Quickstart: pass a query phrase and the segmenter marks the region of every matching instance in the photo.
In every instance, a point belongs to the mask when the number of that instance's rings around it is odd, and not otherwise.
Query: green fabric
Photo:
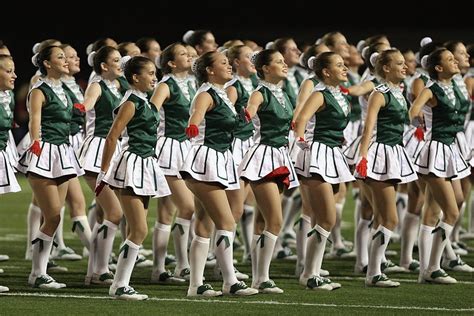
[[[115,108],[119,105],[120,100],[107,86],[102,80],[99,83],[102,92],[99,98],[94,106],[95,115],[94,128],[94,136],[99,137],[106,138],[107,135],[112,125],[113,121],[113,112]]]
[[[233,138],[233,133],[237,125],[238,118],[231,109],[219,96],[212,88],[207,90],[207,91],[211,96],[214,102],[214,108],[209,111],[205,114],[205,126],[204,145],[220,152],[225,152],[230,148]]]
[[[322,143],[332,148],[342,146],[344,139],[343,132],[349,121],[349,113],[347,116],[330,91],[327,88],[321,91],[324,98],[325,108],[315,114],[317,123],[315,124],[313,141]]]
[[[10,90],[11,102],[8,104],[0,104],[0,151],[5,150],[9,137],[9,132],[12,127],[13,121],[13,115],[15,103],[14,102],[13,94]],[[7,107],[9,110],[8,112]]]
[[[243,86],[241,82],[237,79],[232,85],[236,88],[238,97],[234,105],[237,113],[244,113],[244,109],[246,108],[249,97],[248,93]],[[239,119],[238,124],[234,133],[234,137],[245,140],[253,136],[254,127],[252,122],[246,122],[244,115],[240,115],[241,119]]]
[[[471,106],[471,102],[470,99],[466,99],[464,95],[456,83],[454,79],[453,78],[452,83],[456,98],[460,103],[460,108],[457,114],[458,114],[457,121],[457,132],[464,131],[464,125],[467,113],[468,113]]]
[[[159,119],[159,113],[154,105],[132,93],[128,97],[127,101],[131,101],[135,107],[135,112],[133,117],[128,123],[126,127],[126,136],[128,136],[128,146],[127,151],[131,152],[143,158],[146,158],[155,155],[155,149],[157,141],[157,130]],[[114,111],[118,112],[118,108]]]
[[[377,128],[376,141],[390,146],[403,145],[403,139],[404,125],[408,119],[408,114],[407,107],[399,102],[395,96],[391,92],[387,86],[385,92],[378,90],[376,90],[382,93],[386,104],[380,108],[377,118]]]
[[[120,85],[119,90],[122,95],[124,95],[131,87],[127,80],[124,76],[122,76],[116,79],[118,80]]]
[[[259,91],[263,94],[263,102],[258,109],[257,113],[260,123],[260,128],[259,132],[260,136],[260,143],[266,145],[278,148],[282,146],[288,145],[288,136],[293,116],[293,108],[288,97],[284,92],[285,100],[285,106],[282,106],[276,98],[268,88],[264,86],[262,86]]]
[[[432,140],[434,140],[449,145],[453,143],[458,129],[459,117],[459,113],[461,106],[459,99],[456,98],[454,106],[441,87],[436,82],[428,88],[433,92],[433,93],[437,100],[437,105],[431,109],[433,114],[432,123]]]
[[[85,122],[85,113],[84,113],[73,107],[72,111],[72,119],[70,125],[70,135],[75,135],[83,129]],[[71,99],[73,104],[78,103],[80,103],[73,91],[64,83],[62,85],[64,90],[66,93]]]
[[[195,93],[193,89],[189,89],[190,95],[190,101],[184,95],[175,80],[170,77],[167,81],[163,82],[168,85],[170,92],[170,97],[162,106],[162,111],[164,111],[164,136],[175,139],[181,142],[187,139],[185,132],[188,123],[190,106]]]
[[[46,101],[41,111],[41,140],[50,143],[57,145],[64,144],[69,144],[70,124],[72,117],[72,102],[69,96],[66,93],[67,100],[67,104],[65,105],[47,84],[43,82],[37,88],[43,92]]]
[[[359,101],[359,97],[353,96],[348,95],[347,97],[351,106],[351,110],[349,118],[351,122],[357,121],[361,119],[361,107]],[[347,88],[348,88],[353,85],[357,84],[351,76],[348,76],[349,81],[343,83],[342,85]]]

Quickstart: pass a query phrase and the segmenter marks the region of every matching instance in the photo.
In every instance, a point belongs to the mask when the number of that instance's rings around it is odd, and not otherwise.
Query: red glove
[[[424,129],[420,126],[418,127],[417,127],[414,133],[414,135],[418,140],[419,141],[425,140],[424,139]]]
[[[193,138],[197,136],[198,136],[199,132],[198,126],[194,124],[190,124],[185,130],[185,132],[188,138]]]
[[[356,170],[357,172],[360,176],[365,178],[367,175],[367,159],[364,157],[362,157],[362,158],[359,162],[356,167]]]
[[[82,113],[86,112],[86,109],[84,105],[80,103],[74,103],[73,107],[80,111]]]
[[[95,196],[98,196],[106,184],[107,183],[103,181],[103,177],[104,178],[106,174],[105,172],[101,170],[97,177],[96,182],[95,192]]]
[[[349,93],[349,89],[341,85],[339,87],[341,92],[346,95],[350,94]]]
[[[18,128],[21,126],[18,124],[13,120],[12,123],[12,127],[11,128],[13,129]]]
[[[39,140],[34,140],[32,144],[30,145],[29,150],[30,152],[39,157],[41,153],[42,150],[40,144]]]
[[[251,118],[250,114],[246,108],[244,110],[245,115],[245,119],[246,123],[247,123],[251,122]]]
[[[291,121],[291,126],[290,124],[291,130],[295,130],[295,121]]]

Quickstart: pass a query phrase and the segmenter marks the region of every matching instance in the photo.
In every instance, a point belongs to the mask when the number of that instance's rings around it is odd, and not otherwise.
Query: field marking
[[[268,300],[270,301],[245,301],[243,297],[242,300],[228,300],[206,299],[169,298],[164,298],[150,297],[148,301],[167,302],[179,302],[204,303],[239,304],[262,305],[300,306],[319,307],[344,308],[350,309],[355,308],[363,308],[361,309],[373,308],[393,310],[411,310],[434,311],[468,312],[474,312],[474,308],[456,308],[434,307],[404,306],[378,305],[364,305],[342,304],[309,303],[299,302],[284,302]],[[63,298],[84,299],[111,300],[111,296],[97,296],[75,295],[63,294],[41,293],[15,292],[13,293],[0,293],[0,296],[25,297]]]
[[[330,276],[328,277],[332,280],[339,280],[356,281],[360,280],[361,281],[365,281],[365,277],[359,277],[339,276]],[[389,278],[393,281],[395,281],[403,283],[418,283],[417,278],[418,278],[416,274],[413,274],[417,277],[414,279],[409,279]],[[474,285],[474,282],[470,281],[459,281],[458,279],[457,284]],[[426,285],[429,286],[429,285],[430,284]]]

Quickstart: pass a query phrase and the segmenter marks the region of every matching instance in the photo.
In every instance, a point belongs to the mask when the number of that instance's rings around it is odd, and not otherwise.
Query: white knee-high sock
[[[233,263],[233,239],[234,233],[231,231],[220,230],[216,230],[216,236],[215,243],[216,241],[215,249],[215,253],[218,264],[222,273],[223,279],[225,285],[232,285],[238,282],[237,277],[236,279]]]
[[[406,193],[397,192],[396,195],[396,203],[398,218],[398,223],[397,230],[401,232],[403,220],[407,212],[408,202],[408,194]]]
[[[469,217],[469,231],[470,233],[474,233],[474,191],[472,191],[470,196],[470,200]]]
[[[165,266],[165,260],[167,253],[167,248],[169,240],[171,229],[171,225],[168,225],[157,222],[155,222],[153,233],[152,248],[153,246],[153,271],[156,272],[161,273],[166,271]]]
[[[189,268],[188,254],[187,249],[187,245],[190,227],[190,220],[182,218],[176,217],[175,222],[172,228],[173,239],[175,252],[176,262],[175,272],[180,271],[186,268]]]
[[[255,207],[251,205],[244,204],[244,211],[242,216],[240,220],[242,237],[244,244],[244,253],[243,257],[246,258],[248,254],[250,254],[251,250],[251,246],[253,231],[253,226],[255,211]]]
[[[267,231],[263,231],[262,236],[261,234],[257,246],[257,272],[258,278],[257,284],[264,282],[269,280],[269,272],[270,264],[274,250],[277,239],[277,236]]]
[[[463,202],[461,206],[459,215],[458,219],[455,224],[451,235],[450,238],[450,240],[457,242],[459,241],[459,236],[462,225],[462,222],[464,215],[466,207],[466,202]]]
[[[122,216],[122,217],[119,223],[118,227],[120,230],[121,236],[123,241],[125,241],[127,238],[127,222],[125,216]]]
[[[60,221],[55,233],[54,239],[57,244],[57,249],[62,249],[66,248],[66,247],[63,236],[64,216],[65,211],[65,207],[63,206],[60,210]]]
[[[32,242],[35,237],[38,233],[40,228],[41,220],[41,209],[37,206],[32,203],[31,202],[28,209],[27,220],[27,245],[25,255],[25,260],[32,260]]]
[[[78,236],[81,241],[82,244],[89,249],[91,236],[91,230],[88,223],[87,216],[83,215],[84,216],[78,216],[71,218],[72,224],[72,232],[75,232]]]
[[[105,219],[98,229],[97,244],[95,264],[94,272],[100,275],[109,272],[108,265],[109,257],[112,251],[115,235],[118,228],[115,224]]]
[[[294,197],[290,207],[283,220],[282,227],[282,231],[283,235],[285,234],[289,234],[294,237],[295,233],[293,227],[296,215],[300,212],[302,205],[302,200],[300,195],[298,195]]]
[[[352,250],[357,251],[358,246],[356,241],[357,239],[357,228],[359,224],[359,220],[361,219],[360,215],[361,203],[359,198],[358,197],[359,196],[357,192],[357,199],[355,196],[354,199],[355,199],[354,202],[355,206],[354,207],[354,242],[354,249]]]
[[[307,234],[309,235],[307,243],[305,263],[303,274],[304,278],[309,278],[313,276],[319,276],[327,240],[330,233],[323,228],[318,225],[314,225],[316,226]]]
[[[193,213],[192,217],[191,217],[189,233],[188,240],[188,249],[190,249],[192,241],[194,240],[195,234],[194,225],[195,227],[195,214]]]
[[[32,242],[32,248],[33,252],[32,265],[31,275],[36,277],[47,274],[47,265],[49,258],[49,256],[53,242],[53,237],[47,235],[40,231],[36,235]]]
[[[133,270],[138,254],[140,245],[138,245],[127,239],[126,239],[121,247],[117,264],[117,267],[112,287],[121,288],[129,285],[130,280]]]
[[[433,235],[433,242],[430,256],[429,265],[427,270],[431,272],[435,271],[440,269],[440,262],[442,254],[453,228],[454,227],[442,221],[440,221],[437,227],[432,231]]]
[[[390,239],[393,232],[381,225],[380,225],[373,236],[369,252],[369,260],[367,272],[367,277],[371,278],[372,277],[381,274],[381,268],[382,258],[388,245]]]
[[[368,265],[369,241],[371,235],[369,226],[371,222],[370,220],[366,220],[360,217],[357,227],[356,232],[356,240],[355,244],[356,252],[356,265],[358,268],[362,268]]]
[[[405,266],[409,265],[413,260],[412,254],[413,252],[413,247],[418,234],[418,230],[419,224],[420,219],[418,215],[407,212],[404,217],[401,228],[401,244],[400,265]]]
[[[448,241],[447,241],[443,252],[443,256],[447,259],[451,261],[451,260],[455,260],[457,259],[457,255],[454,251],[452,246],[452,242],[448,239]]]
[[[190,267],[190,287],[197,287],[203,284],[203,276],[210,242],[210,238],[206,238],[195,235],[195,236],[191,244],[189,255]]]
[[[91,234],[89,249],[88,267],[87,270],[87,277],[92,277],[93,272],[94,274],[94,269],[96,265],[97,255],[97,247],[98,231],[101,225],[98,223],[96,223],[93,228]]]
[[[296,230],[296,242],[297,260],[296,267],[297,275],[299,278],[299,273],[303,270],[300,268],[304,266],[306,251],[307,239],[307,235],[311,229],[311,219],[309,216],[302,214],[298,222]]]
[[[260,235],[254,234],[252,239],[251,248],[251,253],[250,251],[251,257],[252,279],[252,287],[254,287],[257,285],[258,275],[257,263],[258,263],[257,249],[258,245],[257,243],[259,238],[260,238]]]
[[[421,224],[420,226],[419,235],[418,248],[419,254],[420,270],[420,274],[424,273],[424,272],[428,267],[429,260],[432,247],[433,237],[432,230],[433,232],[434,227]]]
[[[332,247],[333,251],[337,249],[345,248],[344,244],[342,240],[341,227],[342,217],[342,213],[345,201],[345,199],[340,203],[336,203],[336,222],[334,226],[331,231],[332,241]]]
[[[91,203],[88,208],[88,215],[87,215],[89,226],[91,229],[92,230],[97,222],[97,214],[96,205],[96,201],[94,198],[91,202]]]

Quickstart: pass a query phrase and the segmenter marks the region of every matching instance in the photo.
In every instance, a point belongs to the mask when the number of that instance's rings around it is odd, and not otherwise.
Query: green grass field
[[[304,290],[298,283],[294,275],[295,261],[273,261],[271,267],[271,277],[286,293],[279,295],[258,295],[246,298],[224,297],[213,299],[186,299],[187,285],[155,285],[150,283],[151,268],[135,268],[132,277],[131,284],[139,291],[149,295],[150,300],[141,302],[128,302],[111,300],[108,296],[108,287],[85,287],[83,282],[87,266],[86,259],[74,262],[66,261],[56,261],[69,268],[68,272],[51,274],[56,280],[68,284],[66,289],[44,291],[30,288],[27,284],[27,278],[31,268],[31,262],[24,260],[26,237],[26,216],[31,197],[31,190],[25,179],[20,176],[21,192],[0,196],[0,253],[10,255],[10,260],[0,264],[6,273],[0,275],[0,284],[10,287],[10,292],[0,296],[0,315],[49,314],[64,314],[68,315],[97,314],[105,315],[114,314],[152,315],[161,314],[171,315],[182,314],[191,314],[208,315],[215,314],[296,315],[321,313],[328,314],[438,314],[442,313],[459,314],[474,314],[474,279],[472,274],[450,273],[460,283],[452,286],[432,285],[420,285],[416,283],[417,274],[392,274],[391,278],[401,281],[401,287],[393,289],[382,289],[368,288],[364,286],[364,275],[353,273],[354,259],[325,260],[322,266],[330,271],[332,280],[342,283],[342,289],[333,292]],[[348,197],[344,213],[344,237],[349,240],[353,239],[352,214],[354,202]],[[80,255],[82,248],[78,239],[70,232],[71,224],[67,214],[64,226],[66,244],[75,249]],[[151,234],[155,216],[156,200],[150,206],[149,223],[150,233],[145,242],[145,248],[151,248]],[[221,281],[212,280],[212,270],[206,270],[206,278],[216,289],[222,285]],[[87,203],[91,202],[92,194],[82,181]],[[470,265],[474,265],[474,253],[462,258]],[[237,268],[241,271],[250,274],[250,266],[238,264]],[[114,246],[114,251],[118,253],[120,238],[118,234]],[[399,251],[399,244],[391,243],[388,248]],[[236,251],[236,258],[241,259],[242,251]],[[397,263],[399,258],[396,256],[389,259]],[[474,248],[474,242],[470,241],[469,245]],[[170,253],[172,243],[170,239]]]

